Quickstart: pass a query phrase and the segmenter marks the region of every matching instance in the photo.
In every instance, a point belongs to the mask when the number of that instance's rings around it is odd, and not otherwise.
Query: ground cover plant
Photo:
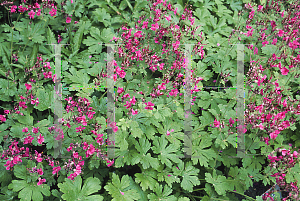
[[[264,184],[278,184],[291,192],[290,199],[297,199],[297,183],[299,171],[297,157],[299,141],[296,126],[299,110],[297,100],[297,57],[287,58],[298,50],[295,32],[286,26],[280,26],[284,20],[296,24],[297,12],[293,13],[287,1],[282,8],[274,6],[275,2],[267,1],[269,8],[247,3],[242,13],[242,2],[213,2],[209,1],[191,2],[194,7],[175,1],[137,1],[134,7],[129,1],[116,2],[80,1],[55,1],[42,5],[26,2],[19,6],[7,6],[13,20],[1,26],[1,105],[2,109],[1,124],[2,154],[1,189],[2,199],[41,200],[72,200],[76,199],[105,200],[237,200],[236,194],[242,194],[256,181],[263,180]],[[226,89],[208,90],[202,86],[235,86],[237,78],[237,52],[227,43],[229,38],[234,42],[250,42],[250,35],[255,43],[254,52],[245,57],[246,67],[248,61],[246,93],[246,106],[246,145],[248,153],[257,154],[252,158],[227,158],[235,155],[236,145],[235,90]],[[62,96],[65,113],[60,122],[64,127],[60,131],[54,123],[53,84],[56,80],[54,69],[55,50],[44,43],[71,44],[62,48],[62,87],[69,87],[80,84],[87,89],[63,91]],[[121,41],[125,45],[114,49],[117,56],[109,64],[113,66],[116,91],[116,117],[114,121],[104,118],[107,113],[105,89],[88,89],[89,85],[105,86],[107,78],[106,69],[106,48],[99,44],[110,43]],[[192,155],[196,158],[184,158],[184,111],[186,76],[191,76],[192,114]],[[195,43],[191,73],[186,69],[183,43]],[[265,28],[272,27],[266,34],[258,33],[258,25],[250,25],[251,20],[255,21],[256,13],[259,20],[266,16],[274,22],[260,22]],[[274,46],[285,45],[281,56],[285,63],[277,64],[270,60],[277,60],[273,47],[265,46],[271,40]],[[54,158],[54,149],[61,138],[63,143],[63,153],[73,160]],[[107,144],[115,144],[117,159],[108,158],[103,148]],[[105,138],[107,124],[115,131],[115,142]],[[284,9],[288,17],[277,20],[274,13],[270,13],[274,7],[281,16]],[[276,89],[265,97],[274,76]],[[269,57],[268,63],[260,61],[260,72],[254,60]],[[270,33],[276,36],[275,28],[277,24],[279,37],[266,40]],[[272,99],[282,106],[277,114]],[[248,29],[244,36],[238,29],[244,27]],[[273,156],[276,151],[282,152],[282,156]],[[275,162],[281,159],[286,166]],[[291,151],[288,143],[295,145]],[[59,136],[52,135],[55,129]],[[274,68],[267,69],[267,64]],[[260,114],[269,110],[273,112]],[[261,122],[254,121],[260,117]],[[244,196],[248,201],[252,198]],[[284,65],[290,65],[288,70]],[[264,165],[270,161],[270,166]]]

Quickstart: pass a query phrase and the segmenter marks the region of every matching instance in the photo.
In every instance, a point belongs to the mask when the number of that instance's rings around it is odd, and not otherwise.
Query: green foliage
[[[155,107],[152,111],[147,111],[140,100],[145,97],[133,91],[152,92],[152,87],[161,84],[158,80],[143,62],[138,62],[139,68],[132,64],[126,71],[126,77],[115,84],[115,88],[122,87],[129,91],[130,97],[135,96],[139,113],[129,117],[124,115],[128,110],[121,103],[116,106],[115,117],[119,130],[115,133],[116,147],[115,151],[116,157],[114,167],[109,168],[98,158],[86,159],[83,176],[78,176],[72,181],[66,178],[66,170],[61,170],[57,179],[53,177],[51,167],[43,169],[47,184],[37,185],[38,175],[31,174],[25,169],[37,165],[26,160],[14,166],[10,172],[6,170],[1,160],[0,179],[1,185],[0,200],[45,200],[135,200],[139,201],[150,200],[187,201],[197,186],[205,187],[202,192],[202,200],[227,199],[234,195],[232,189],[241,194],[254,183],[248,176],[252,175],[256,181],[261,180],[269,183],[275,179],[264,179],[265,155],[252,158],[228,158],[236,153],[236,135],[226,133],[230,126],[225,125],[224,132],[212,127],[215,119],[228,124],[230,117],[236,119],[236,91],[231,89],[219,90],[208,90],[201,88],[207,86],[225,86],[216,75],[229,72],[231,77],[226,86],[237,86],[237,51],[227,41],[233,29],[245,24],[248,15],[242,16],[238,14],[243,8],[246,1],[220,0],[216,1],[206,0],[188,2],[193,8],[193,13],[196,17],[194,27],[201,26],[195,35],[203,32],[205,59],[199,61],[199,55],[193,58],[192,66],[195,70],[194,77],[204,78],[196,85],[202,90],[193,94],[196,98],[192,110],[195,114],[191,122],[192,127],[191,158],[182,159],[186,140],[185,131],[184,100],[183,96],[176,101],[165,95],[153,100]],[[86,89],[92,85],[92,80],[102,73],[106,73],[106,46],[117,34],[121,26],[127,23],[129,27],[134,27],[137,20],[142,16],[150,17],[149,1],[143,0],[134,1],[126,0],[109,0],[105,1],[91,0],[77,0],[72,3],[68,0],[62,7],[58,1],[58,8],[64,9],[65,15],[58,10],[55,18],[48,15],[36,16],[34,20],[30,20],[27,13],[21,15],[19,19],[9,24],[0,24],[0,95],[1,107],[13,103],[17,106],[20,100],[19,95],[25,96],[25,83],[29,83],[29,77],[34,79],[32,95],[40,100],[38,106],[28,104],[24,115],[8,114],[6,122],[0,123],[0,138],[2,151],[11,139],[24,139],[22,129],[27,126],[30,133],[33,127],[40,127],[40,133],[45,137],[47,155],[53,155],[57,143],[49,132],[48,127],[53,126],[53,79],[43,79],[43,74],[27,74],[36,63],[39,53],[50,62],[52,75],[58,70],[54,67],[56,51],[53,44],[57,44],[57,38],[60,34],[64,40],[59,44],[71,44],[61,46],[61,58],[62,62],[61,77],[62,87],[81,86],[85,89],[64,89],[61,98],[64,109],[66,105],[65,97],[72,92],[79,96],[88,98],[95,111],[95,120],[101,127],[96,133],[106,133],[107,99],[104,94],[106,89]],[[70,156],[72,152],[66,151],[71,142],[87,139],[89,143],[94,143],[94,136],[86,131],[79,133],[74,130],[79,125],[74,125],[70,128],[63,126],[64,138],[62,145],[62,155]],[[270,151],[264,143],[259,143],[250,133],[246,138],[246,149],[253,154]],[[300,143],[296,126],[290,128],[294,134],[285,138],[279,135],[273,144],[275,148],[280,147],[289,140],[293,141],[297,147]],[[278,50],[273,45],[259,46],[259,56],[269,57]],[[293,81],[297,84],[300,80],[281,77],[279,73],[274,74],[280,85],[289,86]],[[288,182],[299,180],[299,163],[286,176]],[[182,16],[186,1],[171,0],[177,11]],[[179,17],[171,13],[172,21],[179,24]],[[11,54],[18,54],[18,63],[11,60]],[[183,42],[192,42],[188,35],[181,38]],[[72,23],[66,23],[65,13],[72,18]],[[223,172],[215,169],[221,165],[227,166]],[[119,67],[122,61],[115,55]],[[180,24],[191,24],[187,19]],[[64,119],[73,115],[64,113]],[[101,81],[101,86],[106,86],[106,81]],[[243,167],[236,167],[240,160]],[[81,150],[80,155],[85,158],[85,153]],[[246,55],[245,62],[249,62],[250,58]],[[223,149],[222,155],[218,153],[218,149]],[[40,165],[48,165],[44,160]],[[35,138],[33,145],[38,145]],[[183,86],[179,92],[184,93]],[[133,169],[127,170],[129,164]],[[117,170],[119,174],[110,173]],[[170,135],[165,134],[173,129]],[[171,84],[165,84],[169,89]],[[167,21],[163,26],[169,25]],[[152,29],[145,32],[151,33]]]
[[[90,195],[97,192],[101,189],[100,180],[97,178],[90,177],[88,178],[84,181],[84,185],[82,187],[82,180],[81,176],[78,176],[72,181],[66,178],[64,183],[59,183],[58,186],[63,193],[65,193],[61,196],[64,200],[68,201],[75,200],[98,200],[102,201],[103,200],[103,196],[99,195]]]
[[[124,175],[120,182],[119,176],[115,174],[113,174],[112,177],[112,183],[108,183],[104,188],[111,194],[113,198],[112,201],[123,200],[127,201],[134,200],[138,200],[140,199],[140,195],[137,191],[136,189],[124,190],[125,188],[129,187],[130,183],[130,180],[128,175]]]

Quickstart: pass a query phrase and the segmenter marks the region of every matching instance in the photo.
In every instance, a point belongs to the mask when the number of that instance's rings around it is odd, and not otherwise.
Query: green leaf
[[[22,115],[24,116],[19,116],[18,119],[18,121],[26,126],[33,126],[33,117],[29,115],[30,116],[26,115]]]
[[[26,184],[28,183],[24,180],[13,180],[11,184],[9,184],[8,188],[11,189],[13,189],[14,192],[16,192],[20,191],[18,195],[18,199],[19,197],[21,201],[26,201],[24,200],[31,201],[29,200],[38,201],[42,201],[43,199],[43,194],[46,196],[50,196],[50,187],[47,185],[42,184],[42,185],[39,186],[31,184]]]
[[[43,111],[49,108],[50,108],[53,98],[52,99],[53,93],[53,91],[49,92],[51,93],[48,92],[44,89],[38,88],[37,92],[36,93],[37,98],[39,98],[39,103],[36,107],[36,105],[34,105],[34,108],[40,110],[38,111]]]
[[[273,55],[274,53],[276,54],[278,47],[274,45],[265,45],[265,46],[261,48],[263,54],[264,54],[269,57]]]
[[[47,44],[49,44],[49,48],[50,48],[53,54],[55,53],[54,44],[57,44],[54,33],[51,31],[50,27],[48,27],[47,32]]]
[[[101,53],[102,51],[102,39],[100,35],[100,31],[99,29],[95,27],[91,27],[90,32],[90,33],[92,37],[88,36],[87,37],[87,38],[83,40],[83,44],[87,44],[85,45],[89,46],[89,52],[91,53],[98,52],[96,53]]]
[[[200,182],[198,178],[198,173],[200,170],[195,168],[190,161],[185,164],[185,169],[184,167],[184,163],[181,161],[178,165],[179,170],[175,167],[172,168],[175,175],[183,177],[182,178],[181,187],[185,190],[192,192],[193,190],[193,186],[201,185],[200,184]]]
[[[79,28],[75,34],[74,38],[73,39],[73,45],[74,43],[73,49],[73,53],[79,50],[80,47],[82,42],[83,33],[85,29],[84,30],[85,26],[85,21],[82,21],[82,23]]]
[[[178,157],[177,154],[175,154],[179,149],[178,145],[172,144],[171,144],[167,147],[168,142],[166,139],[165,135],[160,136],[162,137],[155,136],[155,140],[153,141],[154,147],[152,147],[153,152],[157,154],[159,154],[158,157],[162,164],[166,164],[167,166],[171,168],[172,166],[172,161],[176,163],[178,163],[181,161]]]
[[[234,190],[230,184],[229,186],[225,176],[220,175],[216,175],[216,171],[214,169],[213,174],[213,178],[212,175],[209,173],[205,173],[205,178],[207,182],[213,185],[216,191],[219,195],[223,195],[224,197],[226,194],[226,190]]]
[[[133,8],[129,1],[127,0],[126,0],[127,4],[132,12],[133,12]]]
[[[35,127],[46,127],[47,126],[51,123],[48,119],[44,119],[40,121],[33,126]]]
[[[177,201],[177,198],[173,195],[169,196],[172,192],[173,190],[167,185],[164,186],[164,190],[163,191],[163,186],[158,184],[159,183],[157,183],[154,190],[155,194],[153,193],[149,194],[148,197],[151,201],[161,200],[170,201]]]
[[[150,169],[146,169],[148,170],[143,171],[143,173],[136,173],[135,176],[136,177],[135,180],[136,183],[140,183],[140,187],[141,186],[143,191],[146,191],[149,187],[151,191],[152,190],[153,190],[155,186],[158,182],[155,180],[157,177],[157,171],[156,171],[152,168]]]
[[[22,165],[17,165],[19,166],[15,166],[14,173],[16,177],[21,179],[26,180],[28,175],[28,170],[27,172],[26,166]]]
[[[73,181],[69,179],[65,178],[65,182],[63,183],[59,183],[58,186],[63,193],[62,197],[63,199],[68,201],[77,200],[84,200],[88,201],[89,200],[94,201],[98,200],[101,201],[103,200],[103,196],[99,195],[90,195],[97,192],[101,189],[100,181],[98,178],[94,178],[90,177],[86,179],[82,188],[81,190],[82,180],[81,176],[77,176]]]
[[[112,30],[111,28],[104,28],[101,33],[101,38],[104,43],[109,43],[110,41],[108,40],[112,40],[113,37],[116,37],[116,35]]]
[[[151,146],[151,144],[143,135],[143,137],[139,139],[139,143],[136,141],[134,141],[135,148],[140,152],[139,156],[136,162],[138,163],[139,162],[141,163],[144,169],[146,169],[150,167],[150,165],[154,168],[156,169],[159,165],[157,158],[152,158],[150,153],[146,154],[149,150]]]
[[[6,101],[10,101],[10,97],[8,96],[15,96],[13,95],[17,94],[17,87],[16,89],[17,84],[12,81],[5,79],[0,79],[0,100]]]
[[[107,27],[111,25],[110,21],[111,17],[109,13],[108,14],[104,8],[99,9],[101,8],[97,8],[94,12],[93,10],[93,14],[98,18],[96,19],[100,22],[103,22],[104,26]]]
[[[229,0],[231,1],[227,2],[230,6],[233,11],[240,11],[242,9],[241,2],[236,1],[232,0]]]
[[[112,182],[107,184],[104,188],[111,194],[113,198],[112,201],[116,201],[123,200],[128,201],[135,200],[139,200],[140,198],[140,194],[135,189],[125,190],[128,186],[129,187],[130,182],[129,177],[128,175],[124,175],[120,182],[119,176],[114,173],[113,173],[112,177]],[[121,194],[124,193],[123,195]]]

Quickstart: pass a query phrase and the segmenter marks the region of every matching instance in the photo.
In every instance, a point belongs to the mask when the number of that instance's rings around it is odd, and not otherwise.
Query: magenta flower
[[[270,138],[275,140],[280,132],[281,131],[277,130],[271,133],[270,134]]]
[[[284,68],[281,68],[281,71],[282,75],[287,75],[289,71],[286,67],[282,67]]]
[[[42,156],[41,158],[41,153],[39,153],[37,158],[35,159],[39,162],[42,162],[43,160]]]
[[[27,14],[30,16],[30,19],[34,19],[35,12],[32,10]]]
[[[10,170],[10,168],[11,168],[15,165],[12,163],[13,162],[8,160],[4,166],[6,166],[6,170]]]
[[[72,18],[68,17],[67,16],[66,23],[71,23],[71,19]]]
[[[169,21],[171,20],[171,15],[167,16],[165,16],[166,20]]]
[[[154,109],[150,106],[154,106],[154,104],[149,101],[149,102],[144,104],[148,105],[144,108],[147,109],[152,110]]]
[[[39,178],[39,183],[38,181],[37,185],[40,185],[44,183],[45,181],[46,183],[46,179],[43,179]]]
[[[180,44],[180,41],[175,41],[177,42],[173,44],[174,51],[175,50],[177,50]]]
[[[73,174],[69,174],[71,175],[67,177],[68,179],[73,180],[75,180],[73,179],[77,176],[74,172]]]
[[[0,121],[5,122],[6,120],[5,115],[0,115]]]
[[[55,16],[56,15],[56,11],[58,11],[54,8],[53,7],[51,11],[49,11],[49,13],[51,16]]]
[[[17,12],[16,11],[17,6],[15,5],[14,4],[11,8],[11,13]]]
[[[27,90],[31,90],[32,86],[29,82],[29,84],[25,83],[25,84]]]
[[[95,149],[93,145],[94,144],[92,144],[91,143],[89,148],[86,152],[86,158],[87,158],[92,155],[95,151]]]
[[[159,26],[157,22],[156,24],[152,24],[151,30],[155,31],[156,30],[160,27]]]
[[[41,144],[44,142],[44,136],[41,136],[41,134],[36,138],[38,139],[38,143]]]
[[[120,192],[123,196],[124,194],[125,193],[120,191]]]
[[[27,8],[22,6],[21,4],[20,6],[18,6],[20,14],[21,13],[23,13],[28,10]]]
[[[142,34],[141,36],[142,31],[137,31],[134,35],[134,37],[139,38],[142,36]]]
[[[27,133],[28,132],[28,128],[26,127],[24,128],[23,128],[22,132]]]
[[[80,127],[82,126],[76,128],[77,131],[75,132],[80,132],[84,129],[86,128],[84,127]]]
[[[37,171],[39,175],[43,175],[43,171],[41,167],[40,169],[37,169]]]
[[[35,127],[37,128],[33,127],[32,132],[36,134],[37,132],[38,134],[39,127]]]
[[[229,120],[230,125],[231,127],[234,123],[234,119],[233,121],[231,117]]]
[[[34,139],[35,138],[31,136],[27,136],[29,137],[25,138],[23,144],[31,144]]]
[[[215,127],[219,127],[220,126],[220,122],[219,121],[218,122],[216,118],[214,121],[214,125]]]
[[[134,115],[138,114],[138,110],[135,110],[131,109],[132,113],[132,115]]]
[[[148,28],[148,21],[144,21],[143,24],[142,29]]]

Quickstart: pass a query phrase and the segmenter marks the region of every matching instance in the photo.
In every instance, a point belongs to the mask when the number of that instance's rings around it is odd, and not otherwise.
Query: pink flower
[[[76,158],[78,158],[78,152],[74,152],[76,153],[73,153],[73,157]]]
[[[287,75],[289,71],[286,67],[282,67],[284,68],[281,68],[281,71],[282,75]]]
[[[94,144],[92,144],[91,143],[89,148],[86,152],[86,158],[87,158],[92,155],[95,151],[95,149],[93,145]]]
[[[171,17],[171,15],[167,16],[165,16],[166,20],[169,21],[170,21]]]
[[[275,140],[280,132],[281,131],[277,130],[271,133],[270,134],[270,138]]]
[[[117,92],[120,94],[124,92],[124,91],[123,87],[119,87]]]
[[[5,122],[6,120],[5,115],[0,115],[0,121]]]
[[[43,175],[43,171],[41,167],[40,169],[37,169],[37,171],[39,175]]]
[[[178,90],[176,89],[172,89],[170,93],[169,91],[169,95],[172,96],[176,97],[178,93]]]
[[[11,13],[17,12],[16,11],[17,6],[15,5],[14,4],[11,8]]]
[[[10,168],[11,168],[15,165],[12,163],[13,162],[8,160],[4,166],[8,166],[6,168],[6,170],[10,170]]]
[[[82,126],[76,128],[77,131],[75,132],[80,132],[84,129],[86,128],[84,127],[80,127]]]
[[[142,34],[141,36],[142,31],[137,31],[134,35],[134,37],[139,38],[142,36]]]
[[[32,86],[29,82],[29,84],[25,83],[26,89],[29,90],[33,87]]]
[[[41,136],[41,134],[36,138],[38,139],[38,143],[41,144],[44,142],[44,136]]]
[[[114,158],[113,161],[108,160],[107,163],[109,163],[107,166],[109,167],[113,165],[114,163]]]
[[[43,179],[39,178],[39,183],[38,181],[37,185],[40,185],[44,183],[45,181],[46,183],[46,179]]]
[[[124,194],[125,193],[120,191],[120,192],[123,196]]]
[[[42,156],[41,158],[41,153],[39,153],[37,158],[35,159],[39,162],[42,162],[43,160]]]
[[[34,139],[35,138],[31,136],[27,136],[29,137],[25,138],[23,144],[31,144]]]
[[[144,108],[147,109],[152,110],[154,109],[150,106],[154,106],[154,104],[150,102],[144,104],[148,105]]]
[[[254,54],[258,54],[258,49],[259,48],[255,47],[254,52]]]
[[[37,3],[35,3],[34,6],[36,8],[40,8],[40,5]]]
[[[49,13],[51,16],[55,16],[56,15],[56,11],[58,11],[54,8],[53,7],[51,11],[49,11]]]
[[[72,173],[74,174],[69,174],[71,175],[67,177],[68,179],[73,180],[75,180],[73,179],[77,176],[76,173]]]
[[[71,19],[72,18],[68,17],[67,16],[66,23],[71,23]]]
[[[136,102],[136,101],[135,97],[134,95],[132,99],[130,99],[130,101],[134,106]]]
[[[131,109],[132,113],[132,115],[134,115],[138,114],[138,110],[135,110]]]
[[[235,121],[234,120],[233,121],[231,117],[229,120],[230,126],[232,126],[233,125]]]
[[[30,19],[34,19],[35,12],[32,10],[27,14],[30,16]]]
[[[24,128],[23,128],[22,132],[27,133],[28,132],[28,128],[26,127]]]
[[[142,29],[148,28],[148,21],[144,21],[143,24]]]
[[[174,15],[178,14],[177,13],[178,8],[177,7],[174,11]]]
[[[122,78],[124,78],[126,74],[127,73],[123,70],[122,69],[118,75]]]
[[[174,43],[173,46],[174,50],[177,50],[180,44],[180,41],[176,41],[175,45]]]
[[[27,10],[29,10],[27,8],[22,6],[21,4],[20,6],[18,6],[20,14],[21,13],[23,13]]]
[[[156,24],[152,24],[151,30],[155,31],[156,30],[160,27],[159,26],[157,22]]]
[[[39,127],[35,128],[36,127],[33,127],[32,132],[36,134],[37,132],[38,134]]]
[[[293,154],[294,157],[296,158],[298,154],[298,152],[296,151],[294,151]]]
[[[214,125],[215,127],[219,127],[220,126],[220,122],[219,121],[218,122],[216,118],[214,121]]]
[[[52,174],[57,174],[58,177],[58,173],[61,169],[61,167],[60,166],[56,167],[53,167],[53,171]]]

